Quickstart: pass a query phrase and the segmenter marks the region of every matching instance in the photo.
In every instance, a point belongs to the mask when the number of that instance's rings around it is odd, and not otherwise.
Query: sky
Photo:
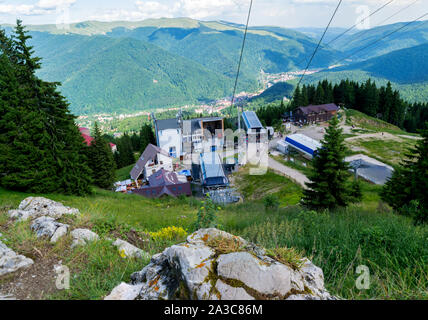
[[[0,24],[14,23],[18,17],[26,24],[43,24],[72,23],[90,20],[105,21],[116,21],[121,20],[138,21],[150,18],[172,17],[187,17],[200,20],[222,20],[244,24],[247,17],[250,0],[106,0],[0,0]],[[253,8],[250,22],[250,26],[271,25],[290,28],[305,27],[325,27],[337,5],[338,0],[253,0]],[[358,28],[362,29],[384,24],[413,20],[428,12],[428,0],[343,0],[331,27],[349,27],[359,22]],[[371,17],[366,17],[390,1],[393,1]],[[404,8],[403,12],[395,14]],[[428,19],[427,15],[423,20]]]

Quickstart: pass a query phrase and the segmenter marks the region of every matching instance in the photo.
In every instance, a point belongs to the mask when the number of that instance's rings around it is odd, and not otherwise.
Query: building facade
[[[339,107],[333,103],[328,104],[318,105],[311,105],[304,107],[298,107],[294,114],[294,121],[302,123],[313,123],[329,121],[333,116],[337,114]]]

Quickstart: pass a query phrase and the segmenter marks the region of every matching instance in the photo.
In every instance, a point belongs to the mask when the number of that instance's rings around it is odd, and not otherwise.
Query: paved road
[[[307,182],[309,182],[309,179],[302,173],[297,170],[294,169],[284,165],[277,161],[269,157],[268,164],[269,168],[293,180],[299,184],[304,188],[307,188],[305,184]]]

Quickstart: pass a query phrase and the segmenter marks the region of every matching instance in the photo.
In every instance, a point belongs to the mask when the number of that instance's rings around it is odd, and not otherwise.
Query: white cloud
[[[66,8],[75,3],[77,0],[39,0],[35,5],[29,4],[21,4],[17,5],[13,4],[0,4],[0,14],[21,15],[29,15],[27,16],[36,15],[44,15],[55,14],[59,8]]]

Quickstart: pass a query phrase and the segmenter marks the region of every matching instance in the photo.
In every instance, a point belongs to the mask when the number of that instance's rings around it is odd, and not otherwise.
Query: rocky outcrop
[[[95,233],[90,230],[86,229],[76,229],[71,232],[72,238],[73,236],[73,241],[71,246],[72,248],[76,246],[83,245],[87,244],[88,242],[95,241],[99,240],[99,236]]]
[[[37,238],[44,237],[48,237],[53,244],[60,238],[66,234],[69,227],[69,225],[57,222],[53,217],[42,216],[34,220],[31,225],[31,229],[36,232]]]
[[[28,197],[22,201],[19,206],[17,210],[9,210],[8,214],[12,218],[17,219],[23,221],[36,218],[43,216],[47,216],[56,219],[60,218],[64,215],[71,215],[78,214],[80,210],[64,206],[63,204],[52,200],[41,197]]]
[[[10,273],[14,272],[22,268],[27,268],[33,264],[33,260],[22,255],[19,255],[11,249],[9,248],[0,240],[0,276]]]
[[[116,287],[106,299],[122,300],[145,299],[143,300],[162,299],[235,300],[270,299],[287,299],[291,300],[304,299],[335,299],[325,290],[322,270],[314,265],[308,259],[302,259],[302,264],[297,267],[280,262],[268,255],[264,249],[226,232],[211,228],[199,230],[188,237],[185,243],[169,247],[159,254],[153,256],[150,263],[142,270],[131,275],[131,284],[123,283]]]

